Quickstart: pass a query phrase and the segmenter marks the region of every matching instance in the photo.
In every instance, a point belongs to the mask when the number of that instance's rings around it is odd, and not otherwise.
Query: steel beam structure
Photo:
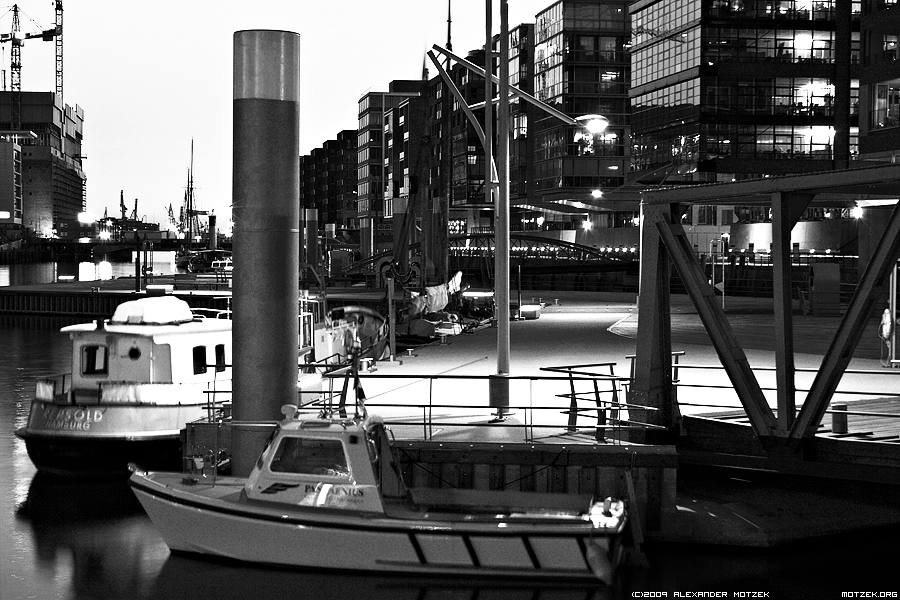
[[[814,436],[864,328],[900,255],[900,203],[895,205],[885,231],[861,280],[801,409],[797,415],[790,278],[791,261],[790,232],[808,206],[852,206],[854,202],[884,199],[895,202],[900,195],[900,165],[886,165],[722,184],[677,187],[642,191],[642,235],[639,322],[634,378],[628,400],[658,409],[647,418],[678,432],[680,420],[672,386],[671,361],[671,330],[668,305],[668,262],[670,258],[694,304],[751,423],[752,429],[773,460],[780,455],[786,470],[801,456],[793,451],[806,447],[799,442]],[[776,343],[777,415],[773,413],[722,310],[676,217],[678,204],[770,205],[772,209],[774,300]]]
[[[808,438],[814,435],[863,332],[865,323],[873,313],[875,303],[886,291],[886,283],[900,256],[900,202],[894,207],[886,229],[877,246],[874,254],[863,273],[854,295],[831,343],[790,434],[792,438]]]

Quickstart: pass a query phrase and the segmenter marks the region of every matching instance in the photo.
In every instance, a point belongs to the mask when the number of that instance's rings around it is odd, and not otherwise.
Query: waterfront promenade
[[[879,485],[779,476],[751,471],[740,473],[681,466],[677,472],[676,513],[669,516],[662,535],[666,541],[763,546],[808,540],[824,535],[858,532],[885,526],[900,527],[900,513],[896,509],[900,494],[900,483]],[[436,405],[449,399],[470,408],[462,415],[453,415],[451,409],[435,409],[436,417],[470,426],[434,426],[434,441],[466,441],[521,442],[527,419],[537,420],[548,428],[533,431],[532,443],[593,443],[590,429],[573,434],[565,429],[567,399],[557,398],[558,410],[532,414],[518,410],[502,422],[493,423],[496,412],[489,406],[487,382],[436,381],[429,385],[427,377],[441,373],[486,376],[496,373],[496,328],[488,327],[416,349],[392,363],[381,361],[363,382],[372,412],[387,413],[386,418],[422,419],[422,415],[397,407],[403,402],[419,402],[432,395]],[[637,314],[634,295],[568,292],[553,294],[530,291],[522,294],[525,305],[534,297],[546,303],[539,320],[515,321],[510,326],[511,375],[524,377],[546,375],[542,367],[615,362],[615,373],[627,376],[634,348]],[[774,366],[771,300],[726,298],[726,313],[753,367]],[[714,365],[719,362],[687,297],[672,297],[672,348],[686,352],[681,362]],[[818,367],[838,319],[797,315],[794,323],[797,367]],[[683,413],[721,411],[704,405],[741,407],[734,396],[717,389],[681,387],[678,391]],[[882,367],[874,320],[866,331],[849,369],[893,371]],[[849,386],[860,389],[869,384],[876,398],[896,380],[846,375]],[[555,399],[522,389],[518,395],[512,382],[510,405],[551,403]],[[395,375],[421,375],[419,380],[390,380]],[[589,415],[580,418],[579,427],[591,424]],[[420,435],[420,431],[405,431],[411,435]],[[710,373],[697,376],[709,380]],[[403,435],[405,427],[394,427]]]
[[[594,444],[595,419],[590,412],[579,418],[579,432],[566,428],[568,399],[527,379],[551,376],[542,368],[613,362],[616,375],[628,376],[637,330],[637,298],[632,294],[572,292],[523,291],[522,303],[544,302],[539,319],[514,321],[510,326],[511,376],[526,379],[511,383],[510,406],[551,406],[551,410],[515,410],[504,421],[496,422],[496,408],[490,405],[487,380],[431,379],[438,374],[487,377],[496,373],[496,328],[488,326],[402,353],[392,361],[379,361],[372,372],[362,374],[369,410],[399,424],[392,427],[399,439],[422,437],[422,406],[431,402],[434,425],[427,433],[436,442],[468,442]],[[681,466],[677,473],[676,510],[663,530],[665,541],[764,546],[809,539],[828,534],[853,533],[877,527],[900,526],[897,504],[899,486],[776,478],[764,473],[750,472],[739,474]],[[726,297],[725,313],[752,366],[771,367],[774,363],[773,312],[770,299]],[[684,352],[681,363],[717,366],[718,361],[697,314],[686,296],[674,295],[671,304],[673,349]],[[795,363],[802,368],[818,367],[839,319],[800,314],[798,306],[794,313]],[[729,390],[689,387],[694,379],[725,378],[721,371],[702,372],[684,369],[679,394],[683,414],[722,411],[724,406],[737,410],[740,405]],[[881,366],[882,343],[875,333],[877,320],[870,319],[850,366],[850,370],[890,372]],[[133,279],[125,278],[103,283],[65,283],[26,287],[86,294],[127,293],[135,288]],[[891,384],[848,374],[840,383],[855,390],[871,384],[874,398]],[[334,289],[332,298],[377,297],[377,291],[354,288]],[[224,295],[226,290],[181,290],[177,293]]]

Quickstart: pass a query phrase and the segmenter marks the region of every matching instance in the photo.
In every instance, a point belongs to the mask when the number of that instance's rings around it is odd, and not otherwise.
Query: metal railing
[[[623,386],[629,378],[614,375],[614,362],[601,365],[576,365],[543,369],[563,375],[504,376],[516,390],[509,397],[514,398],[504,410],[507,419],[496,419],[492,413],[495,407],[488,406],[487,385],[497,376],[483,375],[420,375],[357,373],[355,377],[377,389],[375,395],[367,398],[359,395],[354,384],[336,386],[335,382],[352,376],[347,370],[341,369],[322,374],[328,381],[328,388],[311,400],[301,400],[304,408],[320,408],[326,412],[348,416],[355,408],[357,396],[363,401],[366,409],[386,409],[385,423],[421,431],[421,439],[432,440],[438,432],[452,429],[491,429],[509,434],[510,430],[521,430],[523,442],[535,441],[543,436],[584,434],[601,443],[622,443],[625,430],[661,428],[655,425],[628,419],[628,409],[655,410],[651,407],[625,404]],[[443,401],[443,397],[452,394],[473,397],[479,386],[478,382],[483,382],[485,403],[477,405]],[[388,397],[401,393],[408,398],[410,394],[421,394],[421,400],[405,401],[372,401],[380,397]],[[502,437],[489,431],[471,435],[470,439]],[[593,373],[589,368],[607,367],[610,373]],[[521,419],[508,419],[511,414],[522,414]],[[424,386],[427,390],[412,390],[412,386]],[[568,401],[562,403],[555,401],[560,398]]]
[[[672,353],[672,368],[673,398],[679,408],[688,407],[725,410],[745,413],[743,406],[739,403],[720,403],[692,402],[685,399],[691,395],[678,390],[735,390],[724,374],[724,367],[716,364],[688,364],[678,361],[686,352],[677,351]],[[852,433],[848,424],[848,417],[870,417],[875,419],[896,420],[900,419],[900,412],[895,413],[867,410],[855,410],[845,401],[833,401],[824,414],[831,415],[831,433],[840,436],[866,435],[865,432]],[[834,397],[869,397],[878,396],[889,399],[895,398],[900,405],[899,384],[893,384],[884,389],[873,387],[866,389],[835,390]],[[707,371],[718,371],[724,379],[722,383],[710,382],[686,382],[680,370]],[[854,375],[888,377],[900,377],[900,370],[845,369],[844,375]],[[795,367],[794,373],[818,374],[819,368]],[[777,368],[766,366],[750,367],[753,372],[775,372]],[[900,439],[900,422],[896,433],[871,439]],[[625,358],[631,360],[629,384],[634,378],[634,355],[629,355]],[[761,385],[760,390],[764,392],[777,392],[778,387]],[[795,392],[809,392],[810,388],[795,386]],[[802,408],[802,403],[794,406],[798,409]],[[774,411],[776,406],[770,406]]]

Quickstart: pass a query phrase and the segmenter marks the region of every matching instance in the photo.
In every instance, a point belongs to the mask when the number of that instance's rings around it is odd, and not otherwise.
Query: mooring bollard
[[[844,434],[848,432],[848,417],[846,413],[847,409],[847,405],[843,403],[838,404],[832,404],[831,408],[832,410],[832,433],[839,434]]]

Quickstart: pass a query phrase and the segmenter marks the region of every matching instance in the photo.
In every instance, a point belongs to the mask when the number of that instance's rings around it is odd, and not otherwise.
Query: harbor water
[[[523,582],[489,582],[402,578],[265,569],[171,554],[123,480],[80,480],[38,475],[15,431],[26,422],[36,379],[69,371],[71,356],[69,341],[58,329],[72,322],[57,318],[0,317],[0,565],[0,599],[197,599],[291,598],[344,599],[362,595],[370,599],[529,599],[590,600],[647,597],[695,597],[699,593],[720,593],[718,597],[821,598],[842,598],[842,592],[865,591],[896,598],[898,580],[895,568],[898,531],[868,532],[775,548],[742,548],[690,545],[643,545],[648,565],[624,569],[612,585],[530,585]]]
[[[135,276],[135,264],[131,262],[103,262],[96,264],[88,262],[56,261],[52,262],[24,263],[8,265],[0,264],[0,287],[41,284],[70,280],[89,281]],[[150,269],[153,273],[164,275],[176,273],[175,251],[157,251],[153,253]]]

